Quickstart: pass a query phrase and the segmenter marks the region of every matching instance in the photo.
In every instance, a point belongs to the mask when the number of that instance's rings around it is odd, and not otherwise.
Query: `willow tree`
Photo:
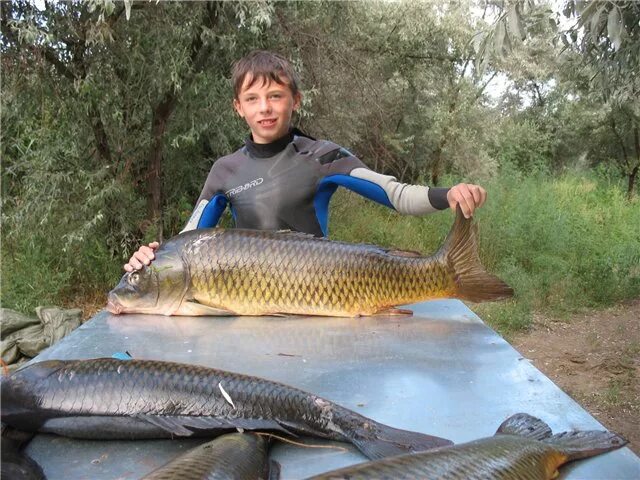
[[[40,284],[44,290],[91,288],[92,283],[113,279],[123,260],[143,237],[161,239],[165,228],[176,234],[196,197],[213,159],[237,145],[243,130],[230,109],[229,67],[233,60],[262,43],[262,32],[271,23],[272,6],[265,2],[114,2],[109,0],[46,2],[42,11],[29,1],[2,2],[2,186],[4,298],[6,285],[16,291]]]

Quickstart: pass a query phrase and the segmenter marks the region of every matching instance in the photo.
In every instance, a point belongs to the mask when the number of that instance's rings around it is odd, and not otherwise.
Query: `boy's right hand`
[[[149,265],[155,257],[154,251],[161,245],[157,242],[151,242],[148,246],[144,245],[140,247],[138,251],[134,252],[128,263],[124,265],[124,271],[131,272],[135,270],[140,270],[145,265]]]

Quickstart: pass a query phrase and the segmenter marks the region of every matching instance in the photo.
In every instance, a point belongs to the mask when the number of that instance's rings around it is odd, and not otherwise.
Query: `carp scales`
[[[54,433],[75,438],[106,439],[163,438],[167,437],[217,434],[234,429],[259,430],[274,430],[292,434],[310,435],[351,443],[370,459],[434,448],[452,443],[448,440],[420,433],[396,429],[382,424],[313,394],[279,383],[255,377],[200,366],[149,360],[119,360],[110,358],[87,360],[51,360],[31,364],[1,379],[1,416],[4,423],[24,431]]]
[[[265,436],[252,433],[233,433],[224,435],[190,450],[164,465],[144,476],[141,480],[263,480],[279,478],[279,465],[275,462],[269,463],[268,456],[268,445],[269,441]]]
[[[512,297],[513,290],[498,278],[486,272],[478,257],[476,226],[458,210],[454,224],[440,250],[432,256],[424,256],[419,253],[381,248],[373,245],[338,242],[301,233],[216,228],[187,231],[165,242],[156,252],[154,261],[140,270],[127,273],[109,294],[107,308],[112,313],[144,313],[170,315],[277,315],[290,314],[352,317],[398,312],[394,306],[441,298],[456,298],[477,302]]]
[[[307,480],[337,480],[341,479],[358,480],[370,479],[387,480],[411,480],[419,478],[434,480],[478,480],[483,479],[526,480],[548,480],[556,478],[559,473],[558,468],[567,462],[593,456],[623,447],[627,443],[625,439],[613,433],[601,431],[565,432],[553,435],[548,425],[535,417],[521,413],[508,418],[499,428],[495,436],[453,446],[420,453],[402,455],[343,468],[312,477]]]

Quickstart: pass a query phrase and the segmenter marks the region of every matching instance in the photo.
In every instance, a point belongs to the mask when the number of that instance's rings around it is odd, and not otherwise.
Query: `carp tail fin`
[[[454,224],[447,237],[444,244],[437,255],[443,257],[446,265],[453,271],[455,278],[455,291],[453,296],[461,299],[476,302],[498,300],[513,296],[513,289],[499,278],[487,272],[481,263],[478,253],[477,228],[471,219],[465,219],[458,205]]]

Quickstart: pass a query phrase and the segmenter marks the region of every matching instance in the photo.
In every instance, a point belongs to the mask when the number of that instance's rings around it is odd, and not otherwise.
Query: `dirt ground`
[[[533,364],[607,428],[620,434],[630,441],[629,447],[640,456],[640,298],[609,309],[578,314],[566,319],[536,317],[532,331],[512,335],[508,340],[524,357],[530,359]]]

